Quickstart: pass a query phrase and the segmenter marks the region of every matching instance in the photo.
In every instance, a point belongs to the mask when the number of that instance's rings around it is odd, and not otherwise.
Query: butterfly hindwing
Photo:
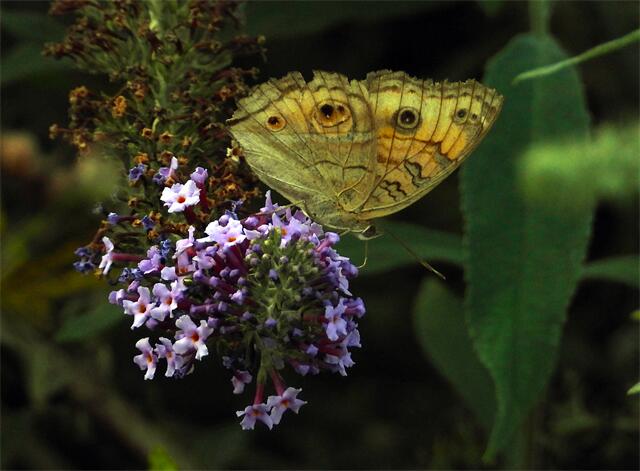
[[[376,92],[370,89],[373,103],[394,100],[398,107],[378,107],[376,111],[376,122],[378,126],[378,154],[387,156],[382,163],[379,158],[377,172],[378,178],[369,198],[359,210],[359,218],[369,220],[399,211],[422,197],[459,166],[472,149],[477,145],[492,125],[499,112],[502,100],[494,91],[473,80],[453,83],[422,81],[420,107],[409,105],[410,101],[405,98],[398,99],[397,94],[404,95],[408,84],[418,84],[417,79],[397,73],[384,73],[376,79],[382,83],[375,88],[381,96],[376,97]],[[410,113],[402,120],[402,110],[419,115],[418,121],[413,119]],[[389,93],[395,97],[385,97]]]
[[[246,160],[260,179],[292,201],[299,201],[310,194],[322,194],[321,176],[313,166],[313,147],[309,147],[306,128],[307,120],[298,104],[303,92],[298,81],[299,73],[294,72],[276,81],[269,81],[254,88],[251,94],[238,102],[238,109],[229,121],[231,132],[242,148]]]
[[[318,151],[315,161],[315,166],[323,176],[328,189],[333,190],[331,195],[339,207],[348,212],[361,205],[367,195],[367,191],[373,184],[375,163],[373,159],[376,146],[375,137],[373,133],[373,119],[365,89],[355,81],[350,81],[344,76],[340,74],[316,71],[313,78],[309,83],[304,99],[304,106],[315,132],[309,136],[310,142]]]

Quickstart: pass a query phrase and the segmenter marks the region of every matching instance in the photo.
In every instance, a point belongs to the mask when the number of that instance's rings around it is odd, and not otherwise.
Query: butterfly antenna
[[[402,240],[392,232],[387,229],[389,228],[384,228],[384,231],[390,235],[395,240],[411,255],[415,258],[418,263],[428,270],[432,272],[443,280],[446,280],[445,276],[427,262],[422,259]]]

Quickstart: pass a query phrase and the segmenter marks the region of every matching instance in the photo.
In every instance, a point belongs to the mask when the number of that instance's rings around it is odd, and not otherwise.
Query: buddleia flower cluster
[[[178,1],[134,0],[55,0],[50,11],[55,15],[73,15],[74,20],[62,41],[45,45],[45,54],[70,60],[74,66],[89,73],[106,75],[112,83],[112,94],[79,85],[69,93],[69,123],[65,125],[53,124],[50,129],[51,137],[62,137],[76,148],[80,157],[113,160],[122,171],[121,187],[114,191],[112,200],[102,204],[99,211],[106,218],[92,240],[84,249],[85,254],[102,250],[102,237],[107,235],[119,245],[143,247],[154,243],[166,233],[185,234],[189,225],[203,225],[226,209],[232,200],[250,201],[260,195],[255,179],[235,150],[227,153],[230,143],[224,122],[235,108],[235,99],[247,92],[246,79],[254,77],[258,70],[240,66],[238,59],[259,56],[263,51],[264,38],[247,37],[242,32],[238,2],[193,0]],[[167,218],[162,209],[165,198],[174,198],[178,208],[183,197],[188,199],[186,206],[193,208],[193,197],[197,192],[200,202],[196,210],[188,209],[184,212],[186,224]],[[110,211],[132,222],[132,229],[125,235],[113,233],[108,218]],[[207,177],[189,182],[190,173],[199,167],[208,170]],[[86,262],[81,268],[92,271],[95,267]]]
[[[113,95],[79,86],[70,92],[70,123],[65,127],[53,125],[50,132],[74,145],[82,158],[109,158],[121,162],[122,180],[111,201],[102,203],[103,220],[92,241],[76,251],[78,272],[97,274],[116,287],[108,298],[130,318],[132,329],[141,332],[134,361],[150,380],[160,373],[176,379],[191,373],[199,362],[214,356],[229,370],[234,394],[253,387],[253,402],[239,413],[243,429],[253,429],[257,420],[272,428],[289,408],[296,413],[305,402],[298,397],[300,390],[287,385],[284,377],[287,370],[303,375],[325,371],[343,373],[353,364],[350,349],[360,345],[357,321],[364,313],[363,303],[349,292],[349,283],[358,270],[333,249],[339,238],[308,219],[302,212],[278,207],[267,197],[266,206],[257,212],[259,190],[238,149],[231,144],[224,123],[235,107],[235,98],[248,92],[244,80],[256,71],[236,66],[235,57],[262,52],[262,39],[241,35],[238,2],[225,1],[87,0],[56,0],[52,6],[52,14],[75,14],[75,21],[62,42],[46,46],[47,55],[70,58],[77,67],[92,73],[105,73],[117,86]]]
[[[233,392],[241,395],[248,384],[254,386],[254,401],[238,414],[243,429],[253,429],[257,420],[270,428],[279,423],[284,412],[290,410],[296,413],[305,402],[297,397],[301,390],[286,385],[282,372],[288,369],[304,375],[328,371],[346,375],[346,369],[354,365],[349,349],[361,346],[357,322],[365,313],[363,302],[349,292],[349,280],[357,275],[357,268],[333,249],[340,236],[325,231],[301,212],[282,209],[272,203],[269,195],[260,213],[240,220],[232,211],[208,224],[202,233],[190,226],[187,237],[175,240],[165,239],[162,244],[151,246],[136,267],[123,272],[120,280],[130,279],[128,286],[110,293],[109,302],[119,305],[131,320],[132,329],[149,329],[153,337],[145,336],[135,344],[140,352],[133,360],[145,373],[145,379],[154,379],[160,364],[166,377],[180,378],[192,372],[198,362],[215,351],[230,372]],[[99,264],[106,275],[115,262],[135,260],[136,254],[118,253],[109,239],[104,237],[106,253]]]

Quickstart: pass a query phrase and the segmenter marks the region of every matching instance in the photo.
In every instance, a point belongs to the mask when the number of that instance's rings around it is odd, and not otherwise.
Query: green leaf
[[[95,300],[95,306],[92,310],[85,314],[68,317],[56,334],[55,340],[59,342],[71,342],[82,341],[95,336],[119,323],[123,322],[122,314],[117,308],[112,305],[107,303],[105,298],[102,296]]]
[[[486,368],[481,364],[474,350],[466,327],[462,300],[449,291],[441,281],[434,278],[428,278],[421,286],[414,310],[414,319],[416,334],[419,342],[431,361],[456,389],[479,420],[486,430],[490,430],[495,412],[494,386]]]
[[[640,382],[638,382],[632,387],[628,390],[627,394],[630,395],[636,394],[640,394]]]
[[[420,263],[389,234],[384,234],[386,226],[413,251],[428,262],[435,261],[442,261],[462,265],[462,248],[460,236],[454,234],[428,229],[419,225],[395,221],[387,221],[382,228],[383,236],[367,241],[362,241],[351,235],[343,237],[337,246],[338,252],[344,256],[348,256],[356,265],[365,258],[365,250],[368,250],[366,266],[360,271],[364,275],[376,274],[410,264],[416,264]]]
[[[593,201],[577,201],[560,186],[550,187],[545,199],[527,199],[519,174],[520,161],[530,146],[545,141],[570,137],[579,142],[587,138],[589,122],[581,83],[574,69],[566,69],[555,75],[513,86],[511,81],[520,72],[542,64],[564,59],[566,55],[552,39],[544,36],[522,35],[514,39],[488,65],[485,82],[505,95],[505,106],[494,128],[478,151],[471,157],[462,170],[462,199],[466,230],[464,240],[467,286],[466,315],[476,349],[482,362],[488,369],[495,383],[497,400],[497,414],[485,456],[488,460],[512,441],[523,420],[542,393],[553,370],[567,306],[580,276],[590,231],[593,208]]]
[[[630,255],[628,256],[611,257],[602,260],[594,261],[588,264],[583,268],[582,275],[582,279],[593,279],[610,281],[622,283],[630,286],[634,288],[638,288],[640,284],[640,279],[639,268],[640,264],[638,255]]]

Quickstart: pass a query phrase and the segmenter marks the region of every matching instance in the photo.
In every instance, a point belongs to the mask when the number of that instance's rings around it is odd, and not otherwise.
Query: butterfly
[[[248,96],[239,100],[237,110],[228,122],[231,133],[242,149],[247,162],[260,180],[303,209],[308,216],[320,223],[341,231],[356,233],[363,240],[377,235],[373,220],[401,210],[424,196],[457,168],[486,135],[500,113],[504,98],[495,90],[472,80],[461,82],[438,82],[414,78],[405,73],[384,70],[370,73],[362,80],[350,80],[338,73],[316,71],[308,83],[299,72],[292,72],[279,79],[272,79],[255,87]]]

